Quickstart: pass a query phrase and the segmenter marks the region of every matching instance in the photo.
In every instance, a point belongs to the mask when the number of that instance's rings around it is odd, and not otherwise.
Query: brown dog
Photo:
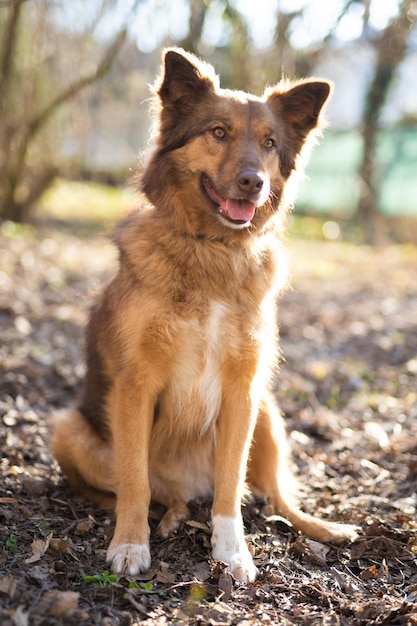
[[[165,53],[165,66],[155,94],[159,106],[155,143],[140,182],[150,203],[126,219],[117,232],[116,241],[120,251],[120,269],[95,306],[88,330],[88,368],[84,392],[79,407],[57,421],[53,444],[55,455],[71,482],[92,496],[116,494],[117,523],[107,555],[114,571],[133,575],[150,567],[148,511],[151,498],[168,508],[158,528],[165,537],[189,514],[186,502],[199,497],[213,496],[212,523],[213,558],[225,562],[237,580],[253,581],[257,571],[245,542],[240,505],[246,481],[302,532],[317,540],[338,542],[356,537],[355,527],[315,519],[293,505],[284,426],[269,392],[270,371],[276,356],[276,296],[286,283],[286,263],[282,243],[290,184],[305,146],[320,126],[320,112],[331,91],[328,82],[313,80],[279,84],[259,98],[245,93],[220,89],[213,68],[181,50],[171,49]]]

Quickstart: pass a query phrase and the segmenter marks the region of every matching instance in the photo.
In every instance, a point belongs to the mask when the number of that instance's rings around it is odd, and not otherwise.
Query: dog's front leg
[[[111,564],[112,570],[118,573],[136,574],[149,568],[150,562],[148,514],[150,501],[150,491],[148,470],[149,444],[154,412],[154,399],[149,390],[143,385],[138,386],[128,380],[117,380],[109,404],[117,478],[117,491],[116,524],[114,535],[107,552],[107,559]]]
[[[227,564],[233,576],[240,581],[255,581],[257,571],[245,540],[241,506],[248,456],[258,408],[251,384],[243,384],[241,376],[241,363],[230,366],[228,374],[224,378],[227,382],[224,387],[222,407],[217,429],[217,436],[215,470],[215,484],[212,515],[212,557]]]

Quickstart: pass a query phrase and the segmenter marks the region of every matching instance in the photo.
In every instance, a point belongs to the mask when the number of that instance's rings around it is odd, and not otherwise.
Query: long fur
[[[305,151],[322,127],[321,111],[331,91],[328,82],[313,79],[294,83],[283,82],[267,90],[262,98],[221,89],[213,68],[180,49],[166,50],[162,72],[155,88],[155,116],[153,146],[138,184],[150,202],[129,216],[118,228],[114,238],[120,253],[120,269],[94,306],[87,334],[87,372],[84,391],[77,407],[56,421],[53,448],[57,459],[73,484],[104,503],[115,497],[117,522],[107,556],[114,570],[132,574],[150,567],[148,511],[151,498],[168,509],[158,528],[165,537],[189,514],[186,502],[198,497],[213,497],[212,526],[213,557],[226,562],[236,579],[253,581],[257,572],[245,542],[240,507],[246,483],[269,499],[274,507],[300,530],[320,541],[341,541],[356,537],[355,528],[307,516],[294,503],[284,427],[268,386],[277,355],[276,299],[287,283],[286,255],[283,245],[289,190]]]

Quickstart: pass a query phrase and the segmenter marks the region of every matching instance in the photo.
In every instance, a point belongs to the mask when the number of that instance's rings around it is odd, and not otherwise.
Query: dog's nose
[[[258,193],[261,191],[264,184],[264,180],[262,176],[255,170],[250,169],[246,169],[241,171],[238,175],[237,179],[237,183],[241,191],[247,194],[251,194]]]

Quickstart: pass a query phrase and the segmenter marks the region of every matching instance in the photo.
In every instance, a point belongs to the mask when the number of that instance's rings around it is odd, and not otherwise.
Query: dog
[[[322,111],[332,89],[326,80],[282,81],[259,97],[221,88],[213,67],[179,48],[165,50],[161,74],[154,89],[155,123],[153,143],[140,176],[141,190],[149,202],[124,219],[114,237],[120,253],[120,268],[93,308],[87,334],[87,370],[84,390],[77,409],[70,410],[57,420],[53,438],[53,453],[72,484],[102,503],[115,496],[116,526],[106,555],[113,571],[133,576],[150,568],[148,513],[151,499],[167,507],[158,529],[167,538],[189,515],[188,502],[197,498],[212,498],[212,558],[225,563],[235,579],[246,582],[255,580],[258,571],[245,541],[241,504],[246,485],[265,497],[295,528],[318,541],[341,542],[357,538],[356,527],[322,520],[302,512],[294,501],[284,425],[269,388],[277,353],[276,298],[287,284],[286,255],[283,242],[292,184],[302,164],[303,154],[324,123]]]

